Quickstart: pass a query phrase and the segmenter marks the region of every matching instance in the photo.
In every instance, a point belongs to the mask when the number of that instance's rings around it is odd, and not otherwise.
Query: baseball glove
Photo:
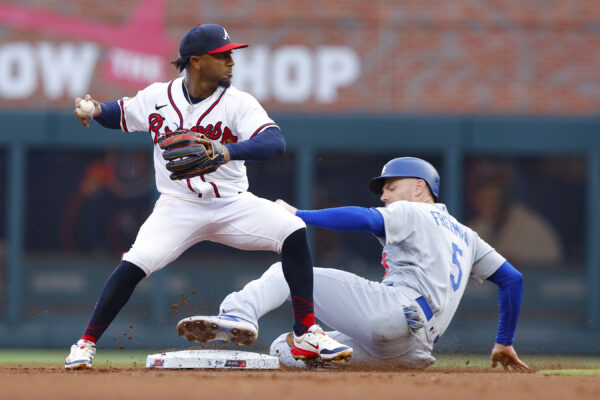
[[[170,179],[177,180],[190,178],[210,173],[216,171],[221,164],[225,161],[223,145],[217,141],[208,139],[202,134],[189,131],[181,130],[168,133],[158,140],[159,147],[164,150],[162,154],[163,158],[167,161],[166,168],[171,172]]]

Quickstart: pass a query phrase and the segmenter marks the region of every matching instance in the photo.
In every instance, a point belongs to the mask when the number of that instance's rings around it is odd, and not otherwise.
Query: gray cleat
[[[236,345],[245,346],[250,346],[257,340],[258,332],[257,328],[249,322],[227,315],[222,315],[218,316],[195,316],[186,318],[180,321],[177,325],[177,330],[179,335],[184,337],[191,342],[205,343],[218,340],[230,342]]]

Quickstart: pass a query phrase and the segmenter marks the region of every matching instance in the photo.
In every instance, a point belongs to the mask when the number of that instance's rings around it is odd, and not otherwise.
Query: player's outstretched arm
[[[381,237],[385,234],[385,230],[383,217],[380,212],[375,209],[371,209],[362,207],[341,207],[313,210],[299,210],[279,198],[276,203],[291,213],[302,219],[306,224],[336,231],[369,232]]]
[[[491,354],[492,363],[492,367],[495,368],[499,362],[503,367],[506,371],[525,372],[529,372],[530,370],[528,366],[522,361],[518,357],[516,352],[512,346],[508,346],[497,343],[495,343],[494,347]]]
[[[89,128],[89,124],[88,120],[90,120],[97,117],[101,114],[102,110],[100,103],[92,98],[88,93],[84,98],[79,97],[75,98],[75,105],[74,114],[86,128]],[[85,110],[81,107],[83,99],[84,100],[92,102],[94,106],[93,111]]]

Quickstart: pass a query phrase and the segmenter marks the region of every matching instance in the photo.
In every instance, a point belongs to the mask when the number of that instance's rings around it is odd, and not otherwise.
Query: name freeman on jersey
[[[463,229],[453,220],[449,218],[445,215],[439,212],[435,211],[430,211],[437,225],[445,228],[452,232],[455,235],[464,241],[467,246],[469,246],[469,240],[467,235]]]

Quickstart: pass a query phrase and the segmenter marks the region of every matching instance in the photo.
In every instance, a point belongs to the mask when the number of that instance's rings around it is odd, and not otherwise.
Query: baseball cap
[[[179,48],[180,56],[185,59],[191,56],[206,54],[212,54],[224,52],[239,48],[243,48],[248,47],[248,44],[242,43],[232,43],[228,33],[224,28],[216,24],[199,24],[194,27],[185,34],[181,40]]]

